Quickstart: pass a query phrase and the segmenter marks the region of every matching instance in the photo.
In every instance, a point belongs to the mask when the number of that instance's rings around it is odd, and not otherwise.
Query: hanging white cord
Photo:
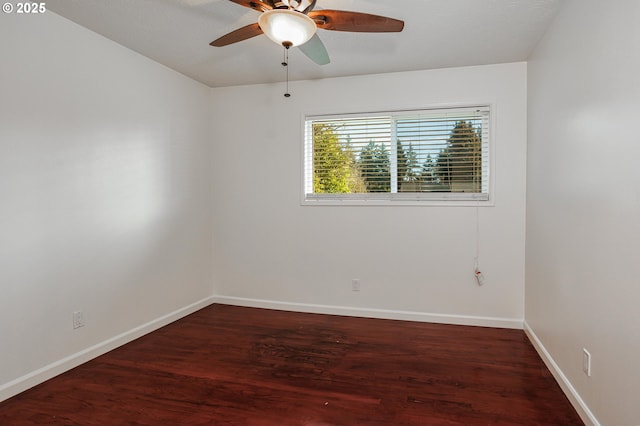
[[[480,266],[480,221],[479,214],[480,210],[479,205],[476,205],[476,209],[475,213],[476,217],[476,250],[475,257],[474,274],[478,285],[480,286],[484,284],[484,277],[481,271]]]
[[[476,205],[476,246],[475,267],[479,269],[480,249],[480,226],[479,211],[479,207],[480,206]]]

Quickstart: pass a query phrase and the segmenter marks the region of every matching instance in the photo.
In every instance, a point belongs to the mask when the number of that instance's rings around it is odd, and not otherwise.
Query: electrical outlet
[[[352,291],[356,291],[354,292],[360,291],[360,279],[355,278],[353,279],[352,280]]]
[[[85,321],[83,312],[81,311],[77,311],[73,312],[73,328],[76,329],[85,325]]]
[[[591,376],[591,355],[587,350],[583,348],[583,364],[582,368],[584,373],[589,377]]]

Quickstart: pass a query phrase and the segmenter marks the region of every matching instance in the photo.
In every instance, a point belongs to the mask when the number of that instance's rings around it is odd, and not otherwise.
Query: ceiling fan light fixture
[[[313,37],[317,28],[315,22],[308,16],[302,13],[286,9],[274,9],[263,12],[258,19],[258,24],[266,36],[279,45],[299,46],[305,43]]]

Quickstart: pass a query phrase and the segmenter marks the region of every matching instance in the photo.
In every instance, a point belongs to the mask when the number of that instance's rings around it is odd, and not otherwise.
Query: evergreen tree
[[[482,146],[480,133],[471,122],[459,121],[452,130],[445,148],[441,150],[433,168],[433,176],[444,190],[453,191],[480,192],[482,183]]]
[[[370,143],[362,149],[358,163],[361,175],[367,188],[367,192],[390,192],[390,164],[388,152],[382,144],[377,144],[371,140]]]
[[[397,155],[396,159],[397,173],[397,180],[398,190],[400,190],[403,182],[405,182],[406,177],[408,170],[408,159],[401,142],[399,138],[396,143],[396,149]]]
[[[412,192],[419,190],[416,184],[420,182],[421,173],[417,155],[411,143],[410,142],[406,151],[404,147],[398,138],[396,147],[397,151],[397,183],[399,192],[403,191],[403,184],[411,184],[404,186],[410,188],[409,191]]]
[[[438,182],[438,180],[435,174],[437,164],[437,160],[430,153],[426,159],[422,166],[420,174],[420,181],[422,185],[427,187],[431,191]]]

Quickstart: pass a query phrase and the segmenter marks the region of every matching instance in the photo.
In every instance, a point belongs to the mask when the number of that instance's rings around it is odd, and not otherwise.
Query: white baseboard
[[[524,325],[524,330],[538,353],[562,389],[563,391],[586,425],[595,426],[600,426],[600,424],[587,405],[581,397],[563,372],[551,356],[535,333],[525,320]]]
[[[241,306],[310,313],[361,317],[400,320],[437,323],[447,324],[481,326],[502,328],[523,329],[523,320],[518,318],[507,318],[472,316],[425,313],[421,312],[352,307],[296,303],[268,300],[222,296],[218,295],[213,297],[214,303]]]
[[[214,302],[214,297],[208,297],[172,312],[93,346],[52,363],[32,372],[0,386],[0,401],[5,400],[43,382],[127,343],[158,329],[207,306]]]
[[[3,401],[47,380],[173,322],[213,303],[300,312],[411,321],[518,329],[523,329],[539,354],[582,419],[587,425],[600,426],[598,421],[536,335],[526,322],[521,319],[440,314],[406,311],[296,303],[268,300],[221,296],[208,297],[172,312],[86,349],[57,361],[0,386],[0,401]]]

